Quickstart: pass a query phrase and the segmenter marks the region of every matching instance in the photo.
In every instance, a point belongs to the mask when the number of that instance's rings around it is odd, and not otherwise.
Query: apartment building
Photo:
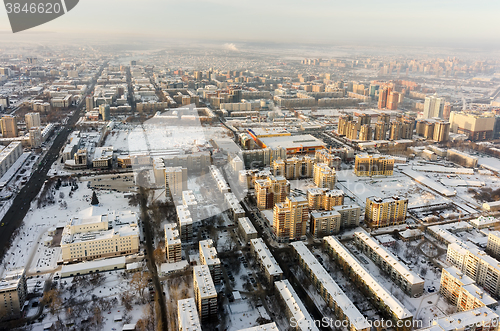
[[[336,180],[336,173],[334,169],[332,169],[323,163],[314,164],[314,169],[313,176],[314,182],[318,188],[327,188],[333,190],[335,186]]]
[[[424,280],[413,271],[410,269],[382,245],[369,235],[367,233],[359,231],[354,233],[354,242],[358,248],[377,264],[384,272],[388,274],[395,284],[411,297],[416,297],[423,294],[424,286]]]
[[[264,274],[267,281],[270,285],[276,281],[282,280],[283,276],[283,272],[276,260],[267,246],[264,242],[262,238],[250,239],[251,249],[256,258],[262,272]]]
[[[281,176],[276,177],[271,175],[264,180],[255,180],[255,194],[257,201],[257,206],[260,210],[273,208],[275,204],[279,203],[284,202],[286,198],[290,192],[290,183],[285,177]]]
[[[202,321],[213,318],[216,318],[218,310],[217,298],[217,294],[213,280],[210,271],[209,267],[206,265],[199,266],[193,266],[193,285],[195,297],[195,301],[199,316]]]
[[[336,234],[340,232],[341,224],[341,214],[334,210],[328,211],[312,211],[310,215],[311,224],[310,229],[311,234],[316,238],[321,238],[325,236],[330,235]]]
[[[289,281],[285,279],[285,280],[275,282],[274,284],[277,291],[281,300],[284,304],[286,308],[285,311],[287,317],[291,320],[293,319],[296,322],[294,330],[299,331],[319,331],[313,319],[309,314],[307,310],[299,297],[291,285]]]
[[[331,210],[338,212],[341,216],[341,228],[347,228],[359,226],[360,219],[361,215],[361,207],[353,204],[354,205],[344,205],[334,206]]]
[[[15,116],[7,115],[3,115],[0,119],[0,127],[3,139],[4,138],[14,138],[18,136],[17,119]]]
[[[344,195],[343,191],[339,190],[331,190],[327,188],[309,188],[307,191],[307,195],[308,205],[310,210],[332,210],[333,207],[343,205],[344,199]]]
[[[28,130],[35,127],[41,127],[40,114],[41,113],[35,112],[30,112],[32,113],[27,113],[25,116],[26,129]]]
[[[226,206],[232,213],[233,220],[236,220],[242,217],[245,217],[245,211],[236,197],[234,193],[230,192],[224,194],[224,198],[225,200]]]
[[[486,306],[491,307],[495,306],[498,302],[476,285],[474,280],[464,274],[454,266],[442,269],[440,285],[440,293],[452,304],[456,306],[458,311],[465,311],[475,309]]]
[[[272,170],[274,176],[282,176],[288,179],[310,178],[313,174],[314,158],[309,156],[305,156],[299,157],[295,156],[288,159],[281,160],[283,159],[274,160],[272,164]]]
[[[176,223],[168,223],[170,224],[165,224],[164,228],[165,238],[165,247],[166,259],[168,263],[175,263],[181,261],[182,257],[181,250],[181,241],[179,231]]]
[[[401,329],[410,329],[404,321],[412,321],[413,316],[398,299],[393,296],[390,291],[380,284],[378,280],[364,267],[350,251],[333,236],[328,236],[323,239],[326,245],[328,253],[333,257],[344,271],[349,274],[351,279],[362,291],[369,298],[376,302],[377,306],[395,321],[402,321],[405,326]]]
[[[392,176],[394,167],[394,158],[389,157],[387,156],[379,155],[357,154],[355,160],[355,167],[354,171],[357,176]]]
[[[274,206],[273,215],[273,233],[278,241],[282,242],[284,241],[304,239],[305,238],[307,229],[309,216],[308,209],[308,204],[306,198],[300,196],[298,197],[287,197],[284,203],[278,203]]]
[[[342,158],[347,159],[350,155],[350,151],[346,149],[325,149],[319,150],[315,152],[315,156],[316,162],[321,163],[325,163],[331,168],[339,172],[341,166]]]
[[[238,218],[238,228],[241,236],[247,244],[250,240],[257,238],[258,234],[258,232],[257,231],[248,217],[242,217]]]
[[[391,226],[405,223],[408,206],[408,199],[404,198],[400,198],[397,196],[387,198],[372,197],[366,198],[365,217],[365,221],[370,227],[377,228]]]
[[[178,317],[178,331],[200,331],[202,330],[196,304],[194,298],[188,298],[186,299],[178,300],[177,303],[178,309],[177,313]]]
[[[467,243],[453,243],[448,245],[447,256],[447,261],[457,268],[463,273],[475,281],[479,285],[483,287],[487,293],[496,296],[500,294],[500,262],[479,249],[477,246]]]
[[[213,281],[216,285],[220,283],[221,275],[221,264],[220,260],[217,255],[217,251],[215,247],[212,239],[206,239],[208,240],[203,240],[199,242],[199,249],[200,261],[202,265],[207,265],[209,268],[211,276]]]
[[[275,322],[271,322],[273,323],[269,323],[252,327],[238,330],[239,331],[279,331],[279,330]]]
[[[164,171],[165,173],[165,179],[166,195],[168,196],[170,195],[174,197],[180,197],[183,191],[187,190],[187,168],[179,167],[166,167]]]
[[[299,264],[325,301],[327,306],[333,310],[338,320],[349,320],[350,331],[369,331],[371,327],[368,321],[354,305],[340,287],[314,256],[302,241],[297,241],[290,244],[293,248],[299,260]]]
[[[192,241],[193,233],[193,222],[189,208],[185,205],[180,205],[176,207],[178,222],[178,227],[180,231],[180,238],[182,242],[187,243]]]
[[[27,297],[28,291],[26,281],[25,273],[24,269],[14,269],[16,270],[7,271],[0,282],[0,320],[7,320],[21,317],[22,313],[22,309]]]
[[[499,326],[500,318],[494,311],[487,307],[481,307],[481,308],[460,312],[435,319],[432,319],[430,327],[418,329],[418,331],[497,331]]]
[[[224,194],[230,192],[230,188],[223,175],[221,171],[216,166],[212,165],[209,167],[212,177],[216,183],[217,186],[220,192],[220,193]]]
[[[500,231],[491,231],[489,232],[488,233],[488,239],[487,243],[486,250],[489,254],[496,258],[500,257]]]
[[[19,158],[23,154],[22,142],[12,142],[6,147],[0,146],[0,177],[2,177]]]

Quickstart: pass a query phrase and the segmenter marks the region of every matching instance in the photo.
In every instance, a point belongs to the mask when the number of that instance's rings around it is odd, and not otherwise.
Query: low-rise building
[[[228,208],[232,211],[233,220],[237,220],[242,217],[245,217],[245,211],[236,197],[234,193],[230,192],[224,194],[224,198],[226,203],[227,208]]]
[[[498,329],[500,318],[494,311],[487,307],[481,307],[481,308],[460,312],[435,319],[432,320],[429,327],[418,329],[418,331],[497,331]]]
[[[262,238],[250,239],[252,252],[255,254],[257,262],[259,263],[261,270],[269,284],[271,284],[276,281],[282,280],[283,272],[276,260],[267,246],[264,242]]]
[[[422,295],[424,288],[424,280],[411,270],[389,251],[385,247],[381,245],[372,237],[364,232],[360,231],[354,233],[354,241],[358,248],[377,264],[384,272],[388,274],[393,281],[397,285],[406,293],[412,297],[416,297]]]
[[[246,243],[247,243],[252,239],[253,239],[257,238],[258,234],[257,230],[255,228],[248,217],[242,217],[238,218],[238,227],[240,234],[243,238]]]

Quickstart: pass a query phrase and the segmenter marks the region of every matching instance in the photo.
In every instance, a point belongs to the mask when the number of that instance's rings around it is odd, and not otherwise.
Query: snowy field
[[[55,204],[42,203],[38,209],[38,200],[42,200],[39,195],[31,204],[30,208],[18,232],[18,236],[14,240],[12,246],[7,253],[1,268],[1,274],[6,270],[22,267],[27,267],[27,275],[39,272],[49,272],[57,270],[56,264],[60,254],[60,248],[52,248],[47,245],[53,240],[48,234],[49,229],[65,225],[69,220],[83,210],[90,207],[90,198],[93,191],[87,188],[87,182],[79,182],[77,190],[72,193],[70,198],[71,186],[61,186],[59,190],[52,189],[55,200]],[[103,212],[114,210],[132,210],[137,211],[137,207],[129,207],[128,198],[124,198],[124,193],[102,190],[96,192]]]

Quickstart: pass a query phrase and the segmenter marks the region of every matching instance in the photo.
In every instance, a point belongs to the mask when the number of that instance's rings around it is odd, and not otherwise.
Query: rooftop
[[[210,273],[209,267],[206,265],[202,265],[200,266],[194,266],[193,269],[194,279],[196,280],[200,295],[202,299],[206,297],[216,297],[217,293]]]
[[[178,314],[179,328],[186,331],[202,331],[196,304],[194,298],[189,298],[187,299],[177,300],[178,308]]]
[[[241,217],[243,218],[239,218],[238,221],[240,225],[246,234],[256,234],[257,232],[255,228],[248,217]]]
[[[257,238],[255,239],[251,239],[251,244],[257,254],[259,260],[262,265],[266,268],[267,272],[271,275],[278,275],[283,273],[283,272],[279,265],[276,261],[270,250],[264,242],[262,238]]]
[[[284,301],[287,307],[289,312],[291,313],[297,324],[297,329],[315,331],[319,331],[314,322],[314,321],[307,311],[305,307],[288,280],[284,280],[275,282],[275,285]]]

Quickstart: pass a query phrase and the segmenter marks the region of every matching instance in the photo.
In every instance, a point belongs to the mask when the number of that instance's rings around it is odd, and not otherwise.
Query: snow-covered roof
[[[369,271],[362,266],[359,262],[337,239],[332,236],[324,237],[324,241],[340,256],[341,256],[357,275],[370,287],[372,291],[393,313],[398,319],[406,319],[413,316],[398,299],[397,299],[384,287],[377,280]]]
[[[255,228],[248,217],[242,217],[238,219],[239,224],[247,236],[248,235],[253,234],[257,234],[257,230]]]
[[[279,330],[275,322],[270,323],[248,328],[237,330],[240,331],[279,331]]]
[[[181,241],[179,232],[177,228],[177,224],[173,223],[168,223],[170,224],[165,224],[164,228],[165,234],[166,245],[168,246],[177,244],[181,244]]]
[[[206,265],[199,266],[193,266],[193,272],[200,295],[201,299],[205,298],[216,297],[217,293],[210,273],[209,267]]]
[[[250,240],[252,246],[254,250],[257,254],[257,256],[261,264],[266,268],[267,272],[271,275],[279,275],[283,273],[283,272],[279,265],[276,261],[270,250],[264,242],[262,238],[256,238]]]
[[[283,280],[275,282],[276,287],[284,301],[289,311],[296,322],[297,326],[297,329],[305,331],[305,330],[314,331],[319,331],[313,320],[307,311],[305,307],[297,294],[291,285],[288,280]]]
[[[211,239],[206,239],[208,240],[203,240],[199,242],[199,246],[200,260],[202,256],[203,257],[206,265],[210,265],[221,264],[220,260],[217,256],[217,251],[215,247],[213,245],[213,240]]]
[[[333,279],[302,241],[291,242],[291,245],[301,257],[304,262],[315,276],[324,289],[330,294],[336,306],[340,307],[343,313],[352,324],[354,329],[361,330],[370,328],[370,324]]]
[[[425,281],[419,277],[416,273],[412,271],[404,264],[383,246],[379,244],[376,240],[369,235],[363,232],[355,232],[355,236],[365,243],[367,245],[383,260],[394,270],[409,283],[413,285],[416,284],[422,283]]]
[[[186,331],[201,331],[201,325],[198,314],[196,304],[194,298],[190,298],[177,301],[178,309],[178,313],[179,329]]]

